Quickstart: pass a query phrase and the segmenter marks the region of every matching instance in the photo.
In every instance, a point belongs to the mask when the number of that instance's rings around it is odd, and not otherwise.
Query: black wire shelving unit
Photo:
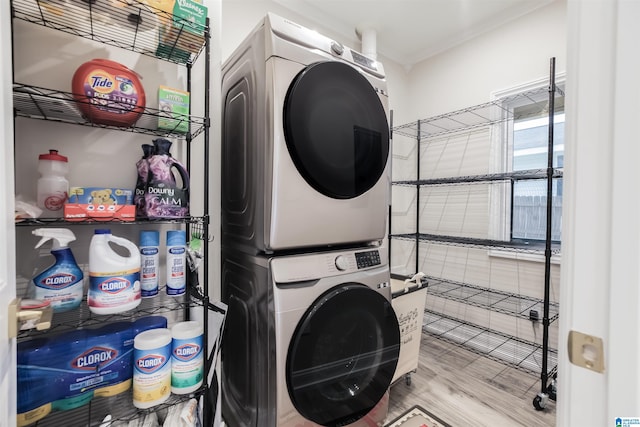
[[[106,45],[148,56],[164,62],[186,67],[187,91],[191,92],[192,70],[199,58],[205,58],[197,64],[204,67],[204,116],[188,115],[174,121],[175,129],[158,129],[158,121],[162,111],[147,107],[141,109],[139,118],[133,125],[126,127],[106,125],[93,122],[82,114],[79,107],[86,100],[69,92],[17,82],[13,83],[14,116],[60,123],[179,139],[186,141],[186,165],[189,170],[192,163],[191,144],[196,137],[203,141],[203,161],[204,197],[203,215],[168,219],[153,219],[137,218],[133,221],[68,221],[50,218],[16,220],[16,227],[83,226],[98,226],[106,224],[156,225],[180,224],[186,228],[189,238],[198,233],[202,238],[201,256],[204,261],[198,271],[187,271],[187,292],[181,297],[166,297],[160,288],[158,297],[143,300],[137,308],[123,313],[105,316],[92,314],[84,302],[78,309],[65,313],[54,314],[51,329],[44,331],[21,331],[18,336],[18,342],[79,328],[89,328],[112,322],[129,321],[145,316],[172,313],[189,320],[191,310],[202,310],[202,321],[204,326],[205,372],[203,386],[191,394],[183,396],[172,395],[166,403],[144,410],[133,408],[131,390],[112,397],[93,398],[88,404],[74,410],[53,412],[33,425],[38,426],[82,425],[93,426],[103,425],[105,415],[111,415],[111,423],[125,422],[141,418],[153,411],[165,412],[173,406],[193,398],[203,401],[203,425],[212,425],[215,415],[217,388],[215,368],[221,342],[209,342],[207,328],[216,323],[221,340],[226,310],[223,304],[212,302],[208,294],[209,268],[208,264],[210,233],[209,199],[210,107],[210,23],[207,17],[204,26],[179,17],[139,0],[79,1],[64,5],[55,1],[25,0],[10,0],[12,20],[20,20]],[[112,102],[109,108],[130,111],[131,107]],[[176,129],[186,121],[189,129],[183,133]],[[163,33],[161,47],[158,30],[162,25]]]
[[[419,272],[422,258],[421,248],[444,245],[480,250],[495,250],[516,254],[544,256],[544,297],[537,298],[434,276],[425,276],[429,296],[468,305],[522,319],[541,321],[543,331],[541,344],[532,342],[440,313],[426,307],[423,331],[431,336],[463,346],[478,354],[541,377],[541,390],[532,402],[536,410],[544,409],[548,398],[555,400],[555,380],[557,373],[557,350],[549,346],[549,326],[559,318],[559,304],[550,301],[551,257],[560,254],[560,244],[552,240],[552,209],[553,181],[563,178],[563,170],[553,165],[555,98],[565,94],[555,84],[555,58],[551,58],[549,83],[547,87],[524,92],[513,96],[398,126],[392,128],[392,135],[400,135],[415,141],[415,179],[396,180],[392,182],[393,188],[404,187],[415,189],[415,232],[394,233],[391,212],[389,222],[389,254],[390,261],[394,242],[412,242],[414,246],[414,270],[398,274],[392,271],[392,278],[404,280]],[[421,188],[440,186],[453,186],[501,183],[510,185],[523,180],[546,180],[546,213],[545,236],[543,241],[522,239],[496,240],[480,237],[421,233]],[[493,128],[497,125],[506,127],[511,121],[527,118],[528,111],[514,113],[514,109],[504,107],[515,104],[536,104],[548,110],[548,155],[546,168],[480,174],[422,178],[421,146],[432,142]],[[542,318],[531,317],[535,314],[542,314]]]

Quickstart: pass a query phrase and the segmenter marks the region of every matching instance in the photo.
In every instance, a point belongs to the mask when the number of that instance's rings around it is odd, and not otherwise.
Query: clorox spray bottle
[[[130,310],[138,306],[141,301],[140,266],[140,254],[137,245],[124,238],[112,235],[110,229],[96,229],[90,244],[89,255],[89,273],[90,277],[87,301],[90,309],[95,314],[113,314]],[[127,250],[129,256],[123,256],[119,254],[110,246],[110,242]]]
[[[49,301],[54,312],[63,312],[79,307],[83,297],[83,272],[78,266],[71,250],[68,246],[70,242],[76,240],[75,236],[71,230],[62,228],[41,228],[31,231],[35,235],[42,238],[34,248],[38,248],[49,240],[53,241],[51,253],[55,258],[55,263],[34,277],[33,282],[35,286],[35,299]]]

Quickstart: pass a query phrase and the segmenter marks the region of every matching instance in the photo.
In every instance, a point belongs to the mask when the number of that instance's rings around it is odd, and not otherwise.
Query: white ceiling
[[[356,30],[375,29],[378,53],[402,65],[410,66],[427,58],[535,10],[550,3],[555,0],[273,0],[277,3],[316,22],[322,23],[349,40],[357,40]]]

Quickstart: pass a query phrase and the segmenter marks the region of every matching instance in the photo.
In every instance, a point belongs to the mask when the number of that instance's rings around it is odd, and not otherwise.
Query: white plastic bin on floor
[[[424,313],[427,290],[427,282],[422,282],[418,278],[418,285],[414,282],[406,283],[402,281],[393,279],[391,284],[392,296],[392,306],[397,316],[400,329],[400,337],[401,343],[398,363],[392,381],[393,385],[397,380],[404,376],[407,385],[410,385],[411,381],[410,373],[417,370]]]

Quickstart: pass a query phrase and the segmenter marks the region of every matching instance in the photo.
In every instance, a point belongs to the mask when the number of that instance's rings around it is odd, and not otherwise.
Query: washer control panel
[[[374,249],[370,247],[353,250],[347,250],[313,253],[298,255],[272,257],[269,261],[274,281],[280,284],[304,281],[308,281],[351,274],[362,274],[364,270],[388,269],[387,261],[388,253],[384,247]]]
[[[360,252],[356,252],[355,255],[358,270],[359,269],[376,266],[381,264],[380,254],[378,250],[371,250],[373,251]]]

